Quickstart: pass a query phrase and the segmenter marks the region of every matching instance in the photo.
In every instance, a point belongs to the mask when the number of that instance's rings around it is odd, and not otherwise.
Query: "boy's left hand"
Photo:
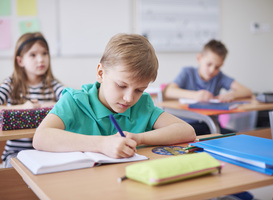
[[[126,136],[126,138],[129,138],[134,140],[135,142],[136,140],[137,146],[141,144],[142,144],[142,134],[136,134],[125,131],[123,131]]]
[[[234,95],[233,97],[232,93],[224,93],[226,94],[222,94],[217,97],[218,98],[220,102],[231,102],[235,100]]]

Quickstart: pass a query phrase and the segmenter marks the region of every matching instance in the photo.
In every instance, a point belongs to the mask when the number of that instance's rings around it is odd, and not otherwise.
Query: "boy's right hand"
[[[102,146],[101,152],[106,155],[113,158],[126,158],[134,156],[134,155],[136,151],[137,142],[132,139],[120,136],[120,135],[118,132],[117,134],[109,136],[105,136],[104,139],[105,139]]]
[[[196,92],[196,100],[199,101],[205,101],[205,102],[209,101],[209,100],[214,98],[213,94],[206,90],[200,90]]]

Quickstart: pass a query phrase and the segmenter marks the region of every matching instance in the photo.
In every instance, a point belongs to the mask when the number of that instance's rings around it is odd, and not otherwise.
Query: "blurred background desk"
[[[256,100],[254,96],[253,98],[249,99],[244,99],[241,101],[245,101],[250,102],[238,106],[238,108],[231,110],[228,111],[224,110],[215,110],[193,109],[189,109],[187,104],[182,104],[177,100],[169,100],[161,102],[158,102],[158,106],[162,108],[164,111],[179,117],[183,118],[187,118],[201,121],[205,122],[208,126],[210,130],[211,133],[220,133],[219,128],[217,121],[218,116],[222,114],[227,114],[240,113],[254,111],[262,111],[273,110],[273,103],[261,103]]]
[[[35,132],[36,128],[32,128],[34,129],[24,129],[10,130],[4,131],[0,130],[0,141],[4,141],[9,140],[25,138],[32,138]]]

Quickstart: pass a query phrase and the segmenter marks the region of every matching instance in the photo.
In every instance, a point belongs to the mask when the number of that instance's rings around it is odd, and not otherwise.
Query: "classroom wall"
[[[255,92],[273,91],[273,69],[272,65],[273,42],[273,0],[220,0],[220,6],[219,25],[220,23],[219,37],[226,45],[229,50],[229,54],[223,67],[223,71],[245,85],[251,88]],[[79,89],[82,84],[96,82],[96,68],[100,59],[100,55],[91,55],[89,56],[71,56],[53,57],[52,60],[53,71],[56,77],[67,86]],[[183,66],[196,65],[196,53],[157,53],[160,66],[157,80],[150,87],[156,87],[163,83],[171,82]],[[0,81],[12,73],[12,58],[3,56],[0,60]],[[132,14],[132,32],[135,32],[135,20],[136,16],[135,9],[135,2],[138,0],[131,0],[132,2],[128,8]],[[260,23],[266,32],[251,32],[251,23],[254,22]],[[106,15],[100,15],[101,18],[110,18]]]

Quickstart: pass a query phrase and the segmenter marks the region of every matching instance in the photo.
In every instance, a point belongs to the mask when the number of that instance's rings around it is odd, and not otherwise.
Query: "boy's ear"
[[[97,81],[100,83],[102,83],[103,77],[103,67],[101,63],[99,63],[97,67]]]
[[[198,62],[200,62],[202,55],[200,52],[199,54],[197,54],[196,58]]]
[[[22,60],[22,57],[18,56],[16,56],[16,60],[17,64],[21,67],[24,67]]]

